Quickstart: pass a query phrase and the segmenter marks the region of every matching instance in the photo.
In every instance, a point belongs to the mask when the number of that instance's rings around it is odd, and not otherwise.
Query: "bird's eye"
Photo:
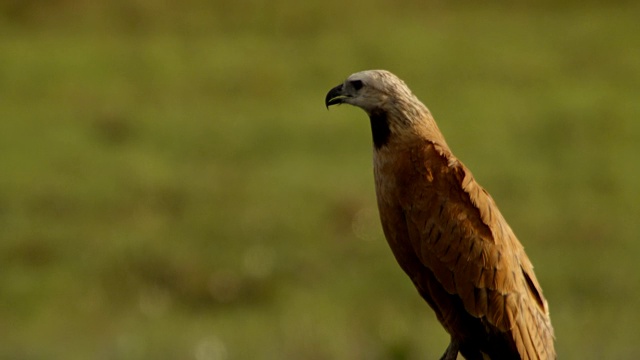
[[[363,86],[363,82],[360,80],[354,80],[350,82],[351,86],[353,86],[354,89],[357,90],[361,89]]]

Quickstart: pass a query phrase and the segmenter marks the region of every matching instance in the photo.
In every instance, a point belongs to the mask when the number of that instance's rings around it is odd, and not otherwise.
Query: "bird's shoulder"
[[[459,294],[469,312],[477,316],[485,315],[489,312],[492,293],[500,296],[503,301],[517,301],[520,296],[528,296],[546,313],[546,303],[530,262],[522,246],[502,215],[493,199],[485,189],[477,183],[470,170],[452,154],[446,144],[425,141],[421,144],[412,146],[410,152],[410,166],[414,169],[403,172],[412,179],[399,180],[405,188],[401,201],[410,240],[420,260],[431,269],[448,292]],[[492,314],[492,322],[502,328],[511,327],[510,314]]]
[[[406,232],[417,256],[423,264],[431,270],[438,281],[449,294],[458,294],[466,311],[475,317],[483,319],[491,327],[508,335],[522,353],[539,353],[553,350],[553,331],[549,320],[547,303],[533,271],[533,267],[522,246],[500,212],[495,202],[486,190],[477,183],[470,170],[452,154],[446,144],[426,141],[418,146],[412,146],[409,153],[411,167],[399,175],[413,178],[398,180],[406,188],[401,199],[401,206],[406,223]]]

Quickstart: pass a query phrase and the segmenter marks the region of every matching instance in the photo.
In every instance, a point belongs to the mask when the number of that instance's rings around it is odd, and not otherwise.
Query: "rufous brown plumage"
[[[410,278],[421,295],[434,310],[438,319],[452,339],[442,359],[456,359],[458,352],[467,359],[555,359],[554,336],[547,303],[527,255],[490,195],[477,183],[469,170],[452,154],[430,112],[398,77],[385,70],[368,70],[351,75],[346,81],[330,90],[325,99],[326,106],[345,103],[360,107],[369,115],[374,147],[374,174],[379,211],[385,236],[398,263]]]

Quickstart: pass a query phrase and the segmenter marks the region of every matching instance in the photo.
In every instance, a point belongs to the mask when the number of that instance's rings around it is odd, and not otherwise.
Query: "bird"
[[[333,105],[348,104],[363,109],[369,117],[373,146],[373,168],[378,208],[384,235],[398,264],[409,277],[421,296],[435,312],[436,317],[450,336],[450,342],[440,360],[454,360],[460,354],[466,359],[556,359],[554,331],[550,320],[548,304],[525,251],[488,192],[479,185],[468,168],[452,153],[428,108],[415,96],[403,80],[387,70],[365,70],[351,75],[342,83],[330,89],[325,98],[326,109]]]

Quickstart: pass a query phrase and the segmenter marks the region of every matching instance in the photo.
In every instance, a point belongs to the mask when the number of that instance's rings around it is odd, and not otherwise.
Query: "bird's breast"
[[[411,160],[411,152],[407,149],[399,148],[391,146],[387,146],[383,148],[374,150],[373,164],[374,166],[374,177],[379,206],[386,206],[399,207],[402,199],[407,196],[409,192],[414,186],[413,182],[418,178],[415,167]]]

